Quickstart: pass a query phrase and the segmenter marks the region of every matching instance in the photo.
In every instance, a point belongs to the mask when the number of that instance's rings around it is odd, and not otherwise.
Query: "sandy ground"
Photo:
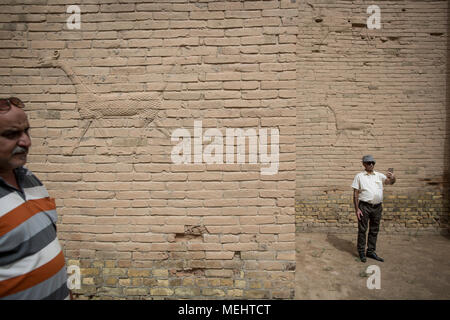
[[[377,245],[377,254],[386,260],[383,263],[369,258],[366,263],[362,263],[357,256],[356,247],[356,234],[298,233],[296,246],[297,256],[296,283],[296,299],[308,300],[313,299],[325,300],[330,299],[338,300],[355,299],[450,299],[450,237],[434,235],[413,236],[407,235],[389,235],[379,234]],[[368,273],[367,268],[371,265],[379,266],[380,276],[380,289],[367,289],[368,278],[372,284],[373,272]]]

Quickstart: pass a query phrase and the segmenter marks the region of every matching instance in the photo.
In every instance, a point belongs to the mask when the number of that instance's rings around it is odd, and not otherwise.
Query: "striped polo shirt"
[[[0,299],[47,299],[56,300],[69,298],[69,291],[67,285],[67,274],[64,256],[56,234],[57,213],[54,199],[50,198],[48,192],[36,176],[28,169],[21,167],[14,170],[20,191],[13,187],[0,178]]]

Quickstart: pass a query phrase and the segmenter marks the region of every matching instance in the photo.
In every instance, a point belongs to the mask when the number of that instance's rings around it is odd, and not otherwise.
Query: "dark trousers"
[[[379,230],[382,213],[382,203],[374,206],[368,203],[360,201],[359,203],[359,207],[363,214],[360,221],[358,219],[358,234],[357,245],[358,253],[365,253],[366,241],[366,235],[368,227],[369,227],[367,242],[367,253],[372,253],[376,251],[376,247],[377,237]]]

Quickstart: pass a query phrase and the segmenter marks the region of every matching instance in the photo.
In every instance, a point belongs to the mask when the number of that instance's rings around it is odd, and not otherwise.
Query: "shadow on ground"
[[[355,256],[356,257],[357,256],[355,252],[355,244],[351,241],[344,239],[338,237],[338,236],[331,234],[327,234],[326,240],[338,250],[349,253]]]
[[[357,256],[356,247],[356,234],[297,233],[296,299],[334,299],[338,300],[351,299],[450,299],[450,236],[426,235],[417,236],[411,235],[386,235],[380,234],[377,245],[377,253],[385,259],[384,263],[369,259],[363,264]],[[367,289],[367,282],[369,275],[366,269],[371,265],[377,265],[380,269],[381,289]]]

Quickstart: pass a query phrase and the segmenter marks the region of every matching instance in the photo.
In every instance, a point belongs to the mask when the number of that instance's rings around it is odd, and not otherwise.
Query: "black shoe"
[[[360,261],[365,263],[367,260],[364,254],[365,253],[361,253],[359,254],[360,260]]]
[[[381,262],[384,262],[384,259],[380,258],[382,257],[376,256],[378,255],[374,252],[370,253],[368,253],[365,255],[369,258],[371,258]]]

